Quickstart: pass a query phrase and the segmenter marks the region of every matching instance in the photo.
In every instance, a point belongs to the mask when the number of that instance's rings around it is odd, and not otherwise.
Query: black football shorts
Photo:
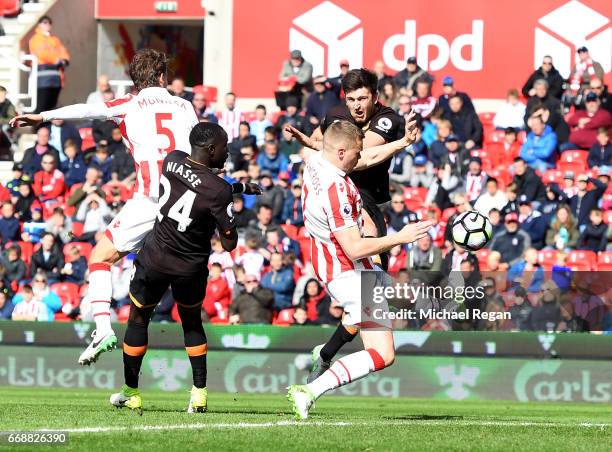
[[[140,253],[135,260],[134,265],[134,272],[131,280],[129,294],[132,303],[139,308],[151,308],[156,306],[170,285],[174,299],[179,306],[188,308],[201,306],[206,292],[208,272],[206,268],[199,274],[184,276],[165,274],[146,267],[143,263],[142,255]]]

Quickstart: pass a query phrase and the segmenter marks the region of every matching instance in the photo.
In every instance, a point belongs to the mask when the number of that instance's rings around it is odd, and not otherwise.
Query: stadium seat
[[[33,253],[33,245],[31,242],[19,241],[17,243],[19,246],[21,250],[21,258],[25,263],[29,265],[31,260],[31,257]]]
[[[567,263],[572,267],[580,267],[578,269],[583,270],[591,270],[595,268],[597,263],[597,255],[594,251],[580,250],[575,250],[570,252],[567,259]]]
[[[491,169],[496,166],[497,160],[495,157],[486,150],[472,150],[469,154],[473,157],[479,157],[482,161],[482,167],[485,172]]]
[[[557,251],[555,250],[542,250],[538,252],[538,261],[541,265],[546,266],[551,266],[555,264],[557,260]]]
[[[84,151],[92,148],[96,146],[93,136],[92,127],[87,127],[85,128],[80,128],[79,131],[82,141],[81,150]]]
[[[80,304],[79,287],[76,283],[61,282],[50,285],[50,289],[61,299],[63,305],[67,303],[71,303],[74,307]]]
[[[127,323],[128,319],[129,319],[130,305],[128,304],[123,306],[122,306],[118,309],[117,314],[117,318],[118,322],[123,323]]]
[[[21,0],[0,0],[0,17],[10,17],[19,14],[21,7]]]
[[[281,224],[281,227],[284,232],[287,236],[288,237],[293,240],[297,240],[299,231],[298,227],[293,225]]]
[[[295,308],[288,308],[280,311],[276,316],[273,321],[273,325],[289,325],[294,323],[293,316],[295,312]]]
[[[612,251],[603,251],[598,254],[598,264],[612,264]]]
[[[556,183],[558,184],[562,182],[563,178],[563,172],[557,169],[548,169],[542,176],[542,180],[545,184]]]
[[[512,181],[512,177],[508,170],[508,168],[503,166],[499,166],[494,168],[486,173],[491,177],[495,177],[499,181],[505,185],[508,185]]]
[[[69,249],[73,246],[75,246],[79,248],[81,256],[85,257],[86,260],[89,260],[89,257],[93,248],[93,245],[87,242],[71,242],[64,245],[63,250],[64,255],[67,260],[67,253]]]
[[[83,234],[84,227],[84,223],[75,221],[72,224],[72,232],[74,236],[78,238],[79,237]]]
[[[251,122],[255,120],[256,119],[255,112],[256,111],[249,111],[243,113],[243,119],[244,121]]]
[[[448,221],[452,215],[454,215],[457,211],[458,210],[454,207],[451,207],[444,209],[443,213],[442,211],[441,221],[448,223]]]
[[[484,136],[485,140],[484,138],[485,143],[497,143],[502,142],[504,138],[505,132],[501,130],[492,129],[487,131],[487,132]]]
[[[403,187],[404,197],[404,201],[408,209],[415,211],[419,209],[423,204],[426,198],[428,188],[422,187]]]
[[[479,113],[478,116],[480,120],[483,125],[492,125],[495,114],[494,112],[482,112],[484,113]]]
[[[276,124],[280,117],[284,115],[284,112],[280,111],[274,111],[269,113],[268,112],[267,118],[274,124]]]
[[[488,270],[488,264],[487,266],[488,258],[489,256],[491,251],[487,248],[483,248],[483,249],[477,251],[476,254],[479,264],[481,272],[483,269],[484,271]]]
[[[560,162],[566,162],[570,163],[575,162],[582,163],[586,167],[588,166],[587,162],[589,151],[581,150],[567,150],[562,152],[560,158]]]
[[[298,237],[297,241],[298,241],[303,262],[310,262],[311,260],[311,249],[310,238],[308,237]]]
[[[583,162],[577,161],[569,162],[565,161],[559,161],[557,164],[557,169],[563,172],[563,173],[568,172],[572,172],[576,175],[583,173],[587,170],[587,166]]]

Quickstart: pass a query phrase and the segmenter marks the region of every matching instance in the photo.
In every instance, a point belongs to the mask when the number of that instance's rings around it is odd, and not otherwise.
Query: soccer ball
[[[468,211],[457,216],[452,225],[452,237],[454,242],[466,249],[472,251],[476,251],[484,247],[492,237],[492,226],[488,218],[476,211]]]

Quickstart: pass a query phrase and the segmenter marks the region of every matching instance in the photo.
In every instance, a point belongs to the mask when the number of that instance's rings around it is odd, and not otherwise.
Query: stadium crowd
[[[576,331],[612,330],[611,305],[583,285],[572,283],[572,272],[612,271],[612,187],[609,182],[612,165],[612,98],[603,82],[602,66],[590,58],[587,48],[579,48],[579,62],[568,80],[563,80],[548,55],[534,74],[523,74],[526,80],[521,89],[508,89],[505,103],[494,113],[477,113],[470,97],[449,75],[438,81],[409,57],[405,69],[394,75],[387,74],[381,61],[372,66],[379,80],[379,101],[404,117],[411,109],[419,113],[420,141],[397,154],[389,163],[391,201],[384,207],[389,230],[400,230],[406,223],[430,218],[435,224],[429,236],[412,245],[391,250],[388,268],[401,280],[431,282],[450,271],[461,271],[469,282],[485,288],[486,297],[477,304],[481,310],[512,313],[510,322],[471,322],[462,324],[434,321],[395,325],[403,328]],[[308,152],[282,128],[288,123],[308,135],[321,123],[328,109],[344,101],[340,81],[350,65],[341,60],[338,77],[313,76],[312,67],[296,49],[282,65],[275,99],[282,111],[268,112],[263,104],[252,111],[239,111],[234,93],[227,93],[213,110],[211,91],[201,85],[188,92],[182,79],[175,78],[167,89],[192,102],[200,120],[218,122],[228,132],[230,160],[224,177],[229,181],[257,182],[264,188],[261,197],[235,195],[233,207],[240,238],[238,250],[226,253],[218,240],[213,240],[207,292],[202,305],[202,319],[216,323],[271,323],[283,325],[337,324],[343,312],[314,276],[300,199],[302,164]],[[0,188],[0,234],[3,250],[0,271],[0,318],[57,321],[92,320],[86,296],[87,257],[109,222],[130,196],[136,183],[133,160],[122,141],[121,131],[114,123],[96,120],[79,126],[55,120],[36,129],[36,142],[13,167],[13,179]],[[495,233],[487,248],[471,254],[452,243],[450,226],[458,214],[475,209],[490,218]],[[134,255],[129,255],[113,268],[113,315],[125,322],[129,308],[128,289]],[[6,125],[16,111],[0,86],[0,119],[5,143],[12,137]],[[87,102],[109,101],[115,97],[107,76],[101,75]],[[170,292],[156,310],[154,321],[176,321],[178,317]],[[44,97],[46,108],[55,108],[56,94]],[[60,61],[65,66],[69,57],[62,45]],[[52,22],[47,18],[40,26],[49,28]]]

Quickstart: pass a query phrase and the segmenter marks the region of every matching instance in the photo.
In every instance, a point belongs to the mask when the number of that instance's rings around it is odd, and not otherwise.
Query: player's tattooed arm
[[[395,141],[363,149],[361,153],[360,158],[354,171],[363,170],[381,163],[387,160],[408,146],[418,141],[419,137],[419,130],[417,126],[416,115],[412,110],[406,118],[405,132],[403,137]]]
[[[319,126],[310,137],[300,131],[296,128],[289,124],[285,124],[284,131],[288,133],[296,139],[302,146],[320,151],[323,149],[323,135]]]

